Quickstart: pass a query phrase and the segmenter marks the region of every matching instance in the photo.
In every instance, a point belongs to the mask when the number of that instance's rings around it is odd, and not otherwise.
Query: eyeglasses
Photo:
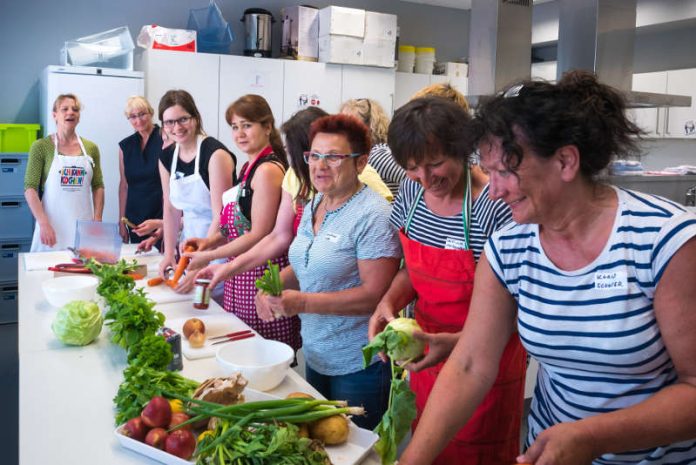
[[[363,155],[359,153],[343,154],[323,154],[316,152],[307,151],[303,153],[304,160],[308,164],[316,164],[321,160],[325,160],[328,165],[334,167],[339,166],[344,159],[351,158],[355,158]]]
[[[146,112],[142,112],[135,114],[131,114],[127,116],[127,119],[131,121],[133,121],[137,119],[141,119],[150,114]]]
[[[192,116],[183,116],[177,119],[168,120],[164,120],[163,123],[164,126],[169,128],[173,128],[177,122],[180,126],[183,126],[189,123],[189,122],[192,118]]]

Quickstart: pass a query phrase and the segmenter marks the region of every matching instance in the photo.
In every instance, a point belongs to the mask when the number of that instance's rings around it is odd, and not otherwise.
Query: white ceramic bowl
[[[223,345],[216,351],[216,359],[222,370],[227,375],[240,371],[248,381],[248,387],[262,391],[272,390],[282,382],[294,358],[294,351],[290,346],[284,343],[256,336],[252,338],[231,342]]]
[[[93,276],[65,276],[46,280],[42,284],[44,294],[48,302],[55,307],[61,307],[70,302],[76,300],[94,300],[96,297],[96,289],[98,285],[98,279]]]

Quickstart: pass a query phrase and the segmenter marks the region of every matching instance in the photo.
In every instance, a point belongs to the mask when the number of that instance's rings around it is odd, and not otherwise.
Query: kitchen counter
[[[121,447],[115,438],[113,399],[122,380],[122,373],[127,364],[125,351],[109,341],[109,327],[104,327],[97,341],[85,347],[65,346],[56,339],[50,327],[56,311],[45,299],[41,290],[41,282],[54,276],[52,271],[24,271],[24,253],[19,259],[19,335],[19,465],[93,465],[153,464],[159,463]],[[220,306],[211,301],[210,309],[202,311],[194,309],[189,301],[159,305],[155,308],[166,315],[167,319],[191,317],[224,312]],[[183,376],[199,381],[221,374],[214,357],[192,361],[184,357]],[[320,397],[318,392],[293,370],[289,370],[283,382],[268,394],[283,396],[294,391],[304,391]],[[361,465],[378,465],[380,460],[372,451]]]

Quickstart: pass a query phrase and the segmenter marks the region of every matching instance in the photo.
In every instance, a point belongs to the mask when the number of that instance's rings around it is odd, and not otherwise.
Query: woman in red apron
[[[405,263],[377,308],[371,322],[370,335],[374,335],[408,303],[416,298],[415,317],[425,333],[459,333],[466,322],[472,292],[476,263],[488,235],[509,221],[511,212],[504,203],[488,198],[488,186],[472,191],[467,154],[472,152],[469,140],[469,115],[454,103],[440,98],[423,98],[414,100],[396,112],[389,130],[389,142],[396,159],[407,171],[408,179],[402,183],[392,214],[392,223],[399,228]],[[458,433],[433,463],[440,465],[513,464],[519,452],[520,424],[522,416],[526,355],[516,334],[508,342],[496,383],[472,418]],[[416,395],[417,418],[413,425],[415,429],[444,361],[434,366],[410,374],[411,387]]]
[[[240,173],[241,182],[223,194],[223,208],[220,217],[220,233],[204,242],[204,251],[189,254],[192,258],[189,269],[198,269],[216,259],[225,259],[232,264],[237,257],[250,249],[272,231],[280,203],[281,183],[287,166],[286,155],[269,106],[265,99],[257,95],[247,95],[238,99],[227,109],[226,118],[232,129],[233,138],[238,148],[245,152],[250,160],[242,166]],[[256,292],[255,281],[264,274],[266,263],[230,277],[225,281],[224,288],[223,309],[234,314],[264,337],[285,342],[296,350],[301,346],[299,316],[267,323],[257,317],[254,299]],[[270,259],[282,268],[288,265],[286,252]],[[198,275],[210,275],[224,265],[211,265]]]

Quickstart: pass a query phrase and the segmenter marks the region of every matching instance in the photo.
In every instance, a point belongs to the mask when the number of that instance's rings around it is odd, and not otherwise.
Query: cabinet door
[[[442,75],[431,75],[430,84],[445,83],[449,83],[453,88],[461,93],[466,96],[468,92],[468,77],[461,77]]]
[[[542,79],[551,82],[556,82],[557,65],[557,61],[549,61],[545,62],[532,63],[531,68],[531,75],[532,79]]]
[[[285,78],[283,89],[283,111],[281,120],[278,124],[287,120],[296,112],[308,106],[317,106],[332,114],[338,112],[341,102],[341,86],[342,74],[340,65],[314,62],[284,60]]]
[[[280,126],[283,113],[283,87],[284,75],[283,60],[223,55],[220,59],[220,88],[219,111],[219,139],[237,155],[239,168],[247,160],[247,156],[237,148],[232,139],[231,130],[225,119],[225,114],[227,107],[240,97],[247,94],[258,94],[266,99],[276,120],[276,126]]]
[[[658,108],[640,108],[638,109],[629,109],[628,114],[639,127],[646,131],[648,137],[663,137],[663,131],[662,112],[665,110]],[[632,88],[635,91],[662,93],[667,91],[667,72],[652,72],[650,73],[641,73],[633,75]]]
[[[394,110],[395,70],[390,68],[383,68],[364,66],[342,65],[342,85],[341,100],[342,102],[348,99],[369,98],[378,101],[383,107],[386,113],[391,116]]]
[[[407,103],[416,92],[430,84],[430,75],[425,74],[413,73],[395,72],[394,106],[395,110]]]
[[[145,90],[146,96],[157,113],[158,104],[162,96],[170,89],[182,89],[188,91],[192,96],[201,115],[204,130],[208,135],[218,138],[219,62],[219,55],[212,54],[157,50],[148,50],[144,52],[143,65],[145,75]]]
[[[684,95],[691,95],[692,101],[690,107],[672,107],[667,109],[666,118],[666,125],[665,137],[696,138],[696,69],[682,69],[684,70],[667,71],[667,91],[669,94]]]

